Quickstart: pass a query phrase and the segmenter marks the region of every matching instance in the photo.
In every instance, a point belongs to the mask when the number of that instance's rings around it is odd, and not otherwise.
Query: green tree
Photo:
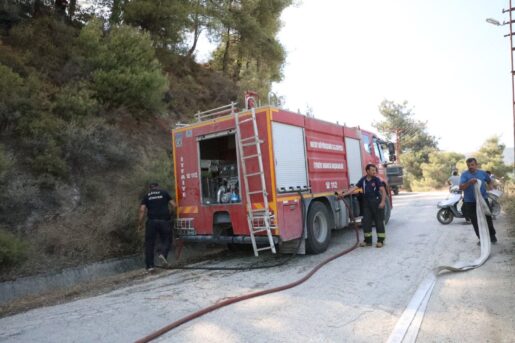
[[[163,48],[172,48],[172,50],[178,48],[184,39],[183,35],[186,29],[191,25],[189,15],[191,11],[192,1],[176,0],[159,1],[149,0],[133,0],[125,3],[123,17],[126,24],[138,27],[149,32],[157,46]]]
[[[459,161],[461,161],[466,157],[462,154],[454,152],[433,151],[429,153],[429,162],[420,164],[420,168],[422,172],[422,179],[413,181],[415,188],[436,189],[447,186],[446,182]]]
[[[478,163],[480,163],[481,169],[490,171],[498,177],[503,177],[511,171],[511,167],[505,164],[503,160],[503,154],[505,147],[505,145],[499,142],[499,136],[492,136],[486,140],[475,155],[474,157],[478,160]]]
[[[167,87],[166,79],[161,71],[161,67],[155,57],[155,53],[149,35],[129,26],[123,25],[114,28],[104,36],[102,29],[102,24],[99,20],[88,23],[83,29],[79,37],[79,41],[85,56],[85,67],[91,71],[90,88],[95,92],[95,98],[109,109],[124,108],[135,116],[140,117],[144,115],[155,114],[163,109],[162,99]]]
[[[271,81],[278,81],[282,79],[282,68],[285,58],[284,47],[276,40],[276,35],[280,28],[280,15],[285,8],[291,4],[290,0],[228,0],[219,2],[219,10],[215,18],[219,23],[216,31],[221,43],[213,57],[213,64],[217,70],[221,71],[236,82],[241,82],[241,88],[256,90],[262,96],[266,96],[269,90]]]
[[[389,139],[395,138],[397,141],[398,158],[401,159],[402,153],[410,151],[421,151],[425,148],[437,148],[437,139],[427,133],[427,124],[423,122],[414,119],[415,114],[406,101],[400,104],[387,100],[383,100],[379,107],[379,111],[385,120],[374,123],[373,126],[377,129]],[[425,159],[427,162],[427,155]]]
[[[388,139],[396,138],[397,144],[397,159],[404,167],[405,176],[404,181],[404,187],[408,190],[412,190],[412,183],[416,180],[420,181],[423,177],[422,164],[429,162],[429,157],[430,153],[437,151],[437,141],[435,137],[427,133],[427,125],[423,122],[413,119],[415,114],[406,101],[400,104],[387,100],[383,100],[379,106],[379,111],[385,120],[374,123],[373,126],[383,135]]]

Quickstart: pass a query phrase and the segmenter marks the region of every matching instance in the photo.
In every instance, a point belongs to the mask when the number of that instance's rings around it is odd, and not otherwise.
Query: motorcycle
[[[454,218],[464,218],[469,222],[469,219],[465,218],[461,209],[463,204],[463,198],[462,193],[459,189],[459,186],[452,186],[450,189],[450,194],[445,200],[441,201],[437,204],[439,210],[437,213],[437,218],[440,223],[446,225],[451,223]],[[501,210],[499,199],[502,196],[503,192],[498,190],[487,191],[488,199],[492,217],[494,220],[500,214]]]
[[[461,210],[463,204],[463,200],[462,193],[459,189],[459,186],[452,186],[450,189],[450,193],[448,197],[444,200],[440,201],[437,205],[439,209],[437,213],[437,218],[440,223],[446,225],[451,223],[454,218],[465,218]]]
[[[494,189],[495,190],[491,190],[487,191],[487,194],[489,202],[492,218],[495,219],[500,214],[501,210],[501,206],[499,200],[503,194],[504,193],[500,190]]]

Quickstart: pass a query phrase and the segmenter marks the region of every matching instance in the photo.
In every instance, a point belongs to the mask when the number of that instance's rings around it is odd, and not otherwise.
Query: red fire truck
[[[309,253],[321,253],[328,247],[332,229],[340,229],[349,225],[352,210],[354,216],[359,216],[359,206],[350,199],[339,199],[334,193],[347,189],[363,175],[366,164],[373,163],[378,166],[378,176],[386,182],[387,155],[394,159],[393,144],[382,141],[374,134],[356,127],[347,127],[269,106],[240,111],[233,104],[197,114],[197,123],[179,126],[173,130],[174,173],[176,182],[177,216],[175,226],[175,236],[185,241],[236,244],[252,244],[256,257],[261,250],[270,249],[275,253],[277,248],[291,246],[298,242]],[[385,221],[389,219],[392,206],[390,191],[385,210]]]

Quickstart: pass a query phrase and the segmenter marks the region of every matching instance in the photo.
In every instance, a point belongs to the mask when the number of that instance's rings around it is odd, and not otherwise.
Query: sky
[[[485,140],[494,135],[499,135],[502,143],[509,147],[514,146],[510,55],[509,39],[502,36],[508,32],[508,26],[495,26],[487,23],[485,18],[495,18],[501,22],[508,19],[507,14],[502,14],[502,8],[508,8],[508,0],[369,0],[365,1],[347,0],[297,0],[294,6],[286,9],[281,16],[283,26],[278,36],[287,53],[283,81],[273,85],[273,91],[285,100],[284,108],[305,113],[309,107],[316,118],[351,126],[358,126],[374,131],[371,123],[383,120],[377,108],[383,99],[399,102],[406,100],[414,113],[414,119],[427,122],[428,133],[438,138],[439,149],[464,153],[476,152]]]

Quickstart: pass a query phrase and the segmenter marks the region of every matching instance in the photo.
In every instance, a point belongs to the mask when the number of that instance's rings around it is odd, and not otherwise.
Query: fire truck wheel
[[[387,201],[385,201],[384,218],[385,225],[387,224],[390,218],[391,212],[390,199],[387,199]]]
[[[329,212],[326,206],[322,202],[315,201],[310,206],[307,218],[307,229],[306,252],[313,254],[323,253],[327,248],[329,244],[331,236],[331,230],[332,226],[330,220]]]

